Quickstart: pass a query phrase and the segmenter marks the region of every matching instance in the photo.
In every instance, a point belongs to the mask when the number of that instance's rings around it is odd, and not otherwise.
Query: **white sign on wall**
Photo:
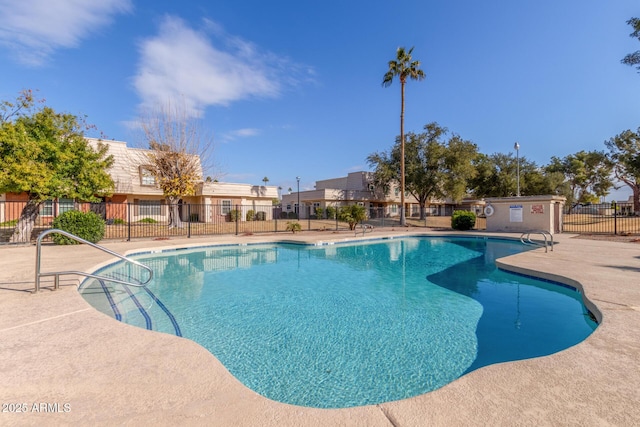
[[[510,205],[510,222],[523,222],[523,205]]]

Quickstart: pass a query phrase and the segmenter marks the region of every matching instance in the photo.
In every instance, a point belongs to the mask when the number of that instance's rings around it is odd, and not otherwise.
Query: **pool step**
[[[156,297],[150,289],[144,286],[134,288],[116,283],[110,283],[106,280],[100,279],[94,279],[81,287],[80,291],[82,295],[90,304],[103,313],[125,323],[147,329],[169,333],[178,336],[182,336],[180,328],[175,318],[165,305]]]

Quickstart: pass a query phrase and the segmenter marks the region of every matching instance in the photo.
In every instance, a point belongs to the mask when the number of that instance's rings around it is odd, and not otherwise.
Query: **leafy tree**
[[[477,156],[477,146],[471,142],[463,139],[458,134],[453,134],[447,142],[441,141],[448,131],[434,122],[424,126],[425,132],[419,134],[407,133],[406,150],[406,190],[415,197],[420,206],[420,217],[424,220],[426,213],[426,205],[432,198],[441,199],[449,197],[454,200],[460,200],[466,193],[469,181],[476,173],[472,163]],[[367,160],[371,166],[375,168],[374,179],[376,186],[382,188],[388,194],[391,182],[396,182],[401,175],[401,140],[397,139],[396,144],[389,152],[375,153],[368,156]]]
[[[613,187],[612,172],[613,165],[604,152],[596,151],[585,152],[584,150],[579,152],[565,157],[561,159],[555,156],[551,158],[551,163],[545,168],[549,172],[558,172],[563,174],[569,187],[569,191],[567,197],[569,204],[586,203],[592,200],[608,194],[608,190]]]
[[[470,188],[476,197],[509,197],[517,195],[517,176],[518,160],[520,164],[520,192],[522,196],[548,194],[558,194],[561,190],[562,183],[564,176],[558,173],[548,173],[524,157],[517,158],[511,153],[495,153],[491,155],[481,154],[475,158],[473,163],[476,170],[476,175],[470,182]]]
[[[401,204],[402,208],[400,221],[402,226],[406,224],[405,203],[405,146],[404,123],[405,99],[405,85],[408,78],[414,80],[421,80],[425,78],[425,72],[419,68],[421,62],[412,58],[413,47],[407,51],[404,47],[398,47],[396,54],[396,59],[388,61],[388,71],[384,74],[382,85],[386,87],[390,86],[396,76],[400,79],[401,89],[401,104],[400,127],[400,182]]]
[[[632,189],[633,193],[633,197],[634,211],[635,215],[640,215],[640,127],[636,132],[627,130],[605,142],[608,149],[610,158],[614,163],[613,171],[616,178],[624,183]]]
[[[202,164],[208,162],[209,154],[213,147],[212,140],[205,135],[200,127],[200,122],[191,116],[184,105],[168,103],[146,114],[140,121],[141,127],[149,149],[139,161],[143,162],[144,167],[153,175],[157,187],[161,189],[169,207],[169,228],[184,226],[179,214],[179,202],[183,197],[195,195],[198,184],[203,181]]]
[[[42,203],[55,198],[71,198],[87,201],[99,201],[99,196],[109,195],[113,188],[113,182],[106,170],[113,164],[113,158],[107,154],[108,149],[107,145],[99,144],[95,150],[89,145],[84,137],[85,124],[74,115],[57,113],[48,107],[33,111],[34,103],[33,98],[21,96],[14,105],[20,105],[20,109],[9,115],[4,115],[0,124],[0,193],[26,193],[28,198],[10,241],[15,242],[24,242],[29,240],[32,231]],[[10,105],[5,102],[3,106]]]
[[[364,206],[353,204],[340,208],[338,218],[340,221],[347,222],[349,225],[350,230],[354,230],[358,223],[363,222],[366,218],[366,212]]]
[[[640,50],[631,53],[626,55],[621,61],[624,64],[631,66],[635,66],[639,73],[640,71]],[[640,39],[640,18],[632,18],[627,21],[627,24],[631,25],[634,30],[630,35],[630,37]]]

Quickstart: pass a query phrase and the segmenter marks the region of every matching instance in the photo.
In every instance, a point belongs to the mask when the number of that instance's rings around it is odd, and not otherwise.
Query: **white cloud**
[[[82,39],[86,38],[92,33],[111,23],[114,15],[129,12],[132,8],[131,0],[103,0],[97,1],[75,0],[0,0],[0,45],[4,45],[15,53],[18,61],[31,66],[38,66],[43,64],[56,49],[77,47]]]
[[[221,142],[229,142],[235,140],[239,138],[243,138],[256,136],[260,134],[260,130],[253,128],[243,128],[245,129],[240,129],[227,132],[221,135]]]
[[[311,75],[313,71],[292,63],[287,59],[262,50],[251,43],[225,33],[219,25],[211,21],[204,21],[204,31],[198,31],[188,26],[183,20],[168,15],[162,22],[157,35],[140,43],[140,59],[134,85],[142,101],[144,110],[177,98],[182,98],[193,116],[199,116],[207,106],[218,105],[228,105],[235,101],[258,97],[277,97],[293,81],[301,81],[304,74]]]

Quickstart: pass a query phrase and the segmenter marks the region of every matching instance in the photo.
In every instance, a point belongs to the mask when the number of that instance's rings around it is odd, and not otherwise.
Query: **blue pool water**
[[[548,355],[583,341],[597,327],[575,289],[496,269],[495,259],[526,250],[521,244],[505,240],[477,238],[414,238],[377,240],[366,243],[313,246],[284,244],[214,247],[141,255],[136,258],[154,269],[155,278],[147,288],[131,288],[103,281],[88,280],[81,287],[82,296],[99,310],[129,324],[183,336],[196,341],[213,353],[237,379],[253,390],[273,400],[304,406],[328,408],[348,407],[392,401],[430,392],[477,368],[495,363]],[[120,277],[135,273],[118,263],[99,272]]]

